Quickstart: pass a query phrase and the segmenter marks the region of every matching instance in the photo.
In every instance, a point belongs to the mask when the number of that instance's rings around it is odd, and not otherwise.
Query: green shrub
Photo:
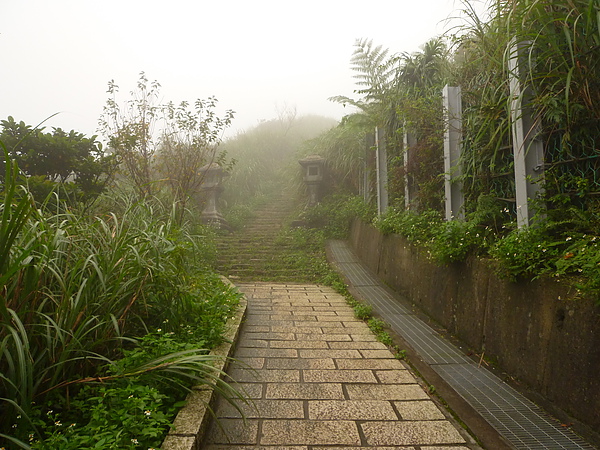
[[[369,222],[374,218],[374,210],[372,206],[365,204],[362,198],[358,196],[350,196],[341,194],[327,197],[320,203],[305,210],[302,215],[303,222],[309,227],[322,229],[328,239],[343,239],[347,238],[352,220],[357,217]]]
[[[385,215],[375,221],[375,225],[385,234],[399,234],[405,237],[411,242],[415,244],[427,244],[435,237],[441,223],[442,219],[439,213],[431,210],[418,214],[412,211],[401,210],[392,208],[389,208]]]
[[[159,448],[166,433],[170,428],[177,405],[172,405],[164,412],[164,404],[168,397],[154,388],[132,382],[132,380],[121,380],[121,382],[107,385],[85,386],[72,401],[70,413],[60,413],[52,409],[41,412],[35,421],[46,438],[38,441],[32,433],[29,438],[32,449],[49,450],[59,449],[64,450],[77,450],[86,448],[113,449]]]
[[[437,262],[444,263],[450,263],[465,260],[469,254],[481,253],[487,249],[488,245],[488,240],[491,233],[489,228],[481,227],[472,222],[466,222],[454,220],[437,224],[434,236],[427,245],[431,255]]]
[[[513,231],[503,238],[497,241],[494,246],[490,248],[490,255],[499,262],[500,275],[514,280],[527,277],[534,277],[553,271],[553,261],[559,256],[562,242],[548,240],[547,236],[542,228],[525,227]]]

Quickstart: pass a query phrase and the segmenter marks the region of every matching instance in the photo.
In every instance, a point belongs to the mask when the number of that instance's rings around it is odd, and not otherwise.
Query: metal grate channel
[[[470,361],[464,354],[448,343],[434,330],[422,321],[414,317],[414,313],[407,307],[400,303],[382,287],[378,283],[377,279],[364,268],[358,269],[363,265],[356,263],[341,263],[337,265],[343,270],[350,282],[356,289],[362,297],[367,299],[381,316],[396,330],[402,330],[406,339],[428,364],[440,364],[465,363]]]
[[[429,364],[447,364],[466,363],[471,361],[464,354],[446,341],[434,330],[419,319],[404,306],[400,304],[390,296],[383,300],[375,301],[369,294],[375,289],[371,288],[359,287],[357,289],[362,296],[370,302],[375,309],[395,331],[402,331],[402,335],[425,361]]]
[[[471,362],[462,352],[442,338],[439,334],[425,324],[415,316],[396,316],[388,317],[387,321],[394,330],[401,332],[407,341],[421,357],[424,361],[431,365],[436,364],[465,364]]]
[[[358,263],[360,262],[358,258],[352,250],[342,241],[333,240],[328,243],[329,249],[335,262],[340,263]]]
[[[337,265],[343,272],[348,278],[353,286],[372,286],[377,283],[376,279],[364,266],[359,263],[339,263],[335,265]]]
[[[408,305],[403,304],[381,286],[376,277],[360,263],[352,250],[342,241],[330,241],[329,246],[335,264],[345,275],[361,297],[369,302],[394,330],[400,334],[429,365],[491,425],[517,449],[595,449],[570,431],[562,427],[550,418],[538,407],[514,389],[487,370],[476,365],[460,351],[414,314]]]
[[[566,431],[557,423],[551,419],[537,406],[508,385],[486,370],[478,367],[474,363],[451,365],[436,365],[431,367],[448,383],[503,436],[519,449],[590,449],[594,448],[572,433]]]
[[[393,296],[380,285],[366,285],[357,287],[357,290],[371,302],[387,315],[388,314],[415,314],[412,310],[405,306],[395,301]]]

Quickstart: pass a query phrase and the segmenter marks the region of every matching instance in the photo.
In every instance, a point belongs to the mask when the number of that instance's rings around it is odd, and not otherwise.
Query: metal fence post
[[[512,134],[514,159],[517,223],[519,228],[530,225],[532,219],[536,213],[531,201],[536,198],[543,189],[544,173],[544,153],[543,144],[538,138],[540,126],[538,117],[534,117],[529,104],[531,96],[529,89],[523,87],[522,80],[527,76],[528,56],[525,49],[530,46],[530,42],[517,42],[513,37],[509,49],[510,53],[508,62],[510,86]]]
[[[410,166],[411,152],[414,152],[414,148],[417,142],[415,135],[407,131],[406,121],[404,126],[403,147],[404,171],[405,197],[405,207],[407,210],[414,209],[414,205],[413,203],[416,195],[416,187],[412,176],[410,173]]]
[[[380,127],[375,127],[376,164],[377,174],[377,197],[378,215],[380,216],[386,212],[388,205],[388,191],[387,187],[388,183],[387,158],[387,151],[384,132]]]
[[[445,181],[445,220],[464,219],[464,202],[463,187],[461,179],[462,171],[460,160],[462,148],[462,114],[461,91],[461,87],[453,87],[445,85],[442,92],[443,96],[444,116],[446,126],[444,136],[444,159]]]
[[[373,152],[375,145],[375,136],[371,133],[366,133],[365,139],[364,154],[362,165],[362,173],[361,180],[359,181],[362,187],[362,193],[364,201],[367,205],[371,202],[373,195],[373,184],[372,180],[373,174]]]

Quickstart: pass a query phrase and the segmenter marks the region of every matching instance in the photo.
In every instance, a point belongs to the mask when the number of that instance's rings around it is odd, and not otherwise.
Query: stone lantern
[[[323,183],[325,159],[318,155],[311,155],[297,162],[303,167],[303,178],[308,190],[309,200],[309,206],[313,206],[319,202],[321,194],[321,188]]]
[[[217,208],[218,199],[223,189],[222,182],[227,174],[219,164],[213,163],[201,167],[200,172],[204,178],[200,188],[206,203],[204,209],[201,214],[201,220],[205,223],[217,226],[219,228],[229,228],[228,224],[219,212]]]

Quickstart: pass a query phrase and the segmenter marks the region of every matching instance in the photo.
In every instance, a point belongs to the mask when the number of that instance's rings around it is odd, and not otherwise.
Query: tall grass
[[[79,216],[72,212],[53,213],[37,209],[16,164],[7,156],[4,190],[0,195],[0,403],[0,437],[16,442],[17,433],[9,428],[20,417],[28,418],[33,405],[52,395],[68,398],[70,389],[75,385],[96,380],[100,375],[100,368],[112,363],[125,343],[141,336],[158,327],[177,329],[182,324],[188,323],[199,311],[193,295],[193,278],[203,266],[202,253],[206,248],[201,239],[175,223],[174,208],[166,208],[158,202],[133,203],[125,201],[120,214],[109,213],[91,218]],[[160,358],[127,371],[138,374],[160,369],[164,376],[211,380],[210,363],[203,351],[195,350]]]
[[[596,0],[570,0],[565,2],[533,0],[517,0],[509,2],[493,2],[489,11],[490,19],[484,22],[475,13],[469,2],[465,0],[465,6],[472,23],[463,29],[456,58],[458,63],[454,83],[462,87],[463,99],[463,130],[465,138],[465,183],[468,200],[474,205],[479,195],[492,193],[499,197],[514,197],[512,182],[504,178],[512,173],[512,161],[509,80],[507,60],[512,57],[511,43],[514,39],[522,49],[525,75],[520,78],[524,87],[529,88],[531,95],[529,106],[540,125],[541,137],[548,148],[557,145],[575,161],[588,158],[600,129],[600,26],[600,2]],[[555,180],[549,171],[546,175],[548,184],[564,184],[566,180]],[[573,172],[569,178],[578,179],[583,175]],[[547,155],[547,163],[553,163]]]

